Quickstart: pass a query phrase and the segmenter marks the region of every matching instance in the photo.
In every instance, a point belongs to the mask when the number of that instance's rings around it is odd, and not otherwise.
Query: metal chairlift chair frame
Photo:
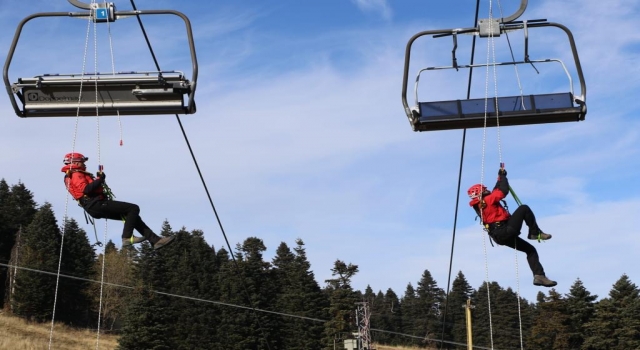
[[[85,12],[51,12],[37,13],[26,17],[19,23],[4,65],[3,78],[12,106],[19,117],[95,116],[124,115],[192,114],[197,111],[194,98],[197,84],[198,67],[194,41],[190,22],[187,16],[180,12],[172,10],[152,10],[116,11],[113,3],[99,4],[85,4],[75,0],[67,0],[73,5],[90,11]],[[24,25],[33,19],[43,17],[69,17],[88,18],[98,22],[111,22],[121,18],[139,15],[174,15],[180,17],[185,23],[192,64],[192,77],[189,81],[182,72],[176,71],[144,72],[120,72],[113,74],[88,73],[70,74],[45,74],[29,78],[20,78],[11,85],[8,72]]]
[[[468,68],[492,66],[493,64],[458,65],[455,56],[458,34],[473,34],[481,37],[498,36],[506,31],[524,30],[525,50],[524,61],[495,63],[497,65],[511,65],[556,62],[561,64],[569,79],[569,92],[563,93],[540,94],[517,96],[494,97],[486,101],[486,126],[496,126],[498,122],[500,126],[552,123],[584,120],[587,112],[586,99],[586,86],[574,39],[570,30],[563,25],[542,20],[513,22],[526,10],[527,0],[521,0],[521,7],[514,15],[491,22],[486,19],[479,20],[476,28],[432,30],[420,32],[410,38],[406,48],[402,94],[402,102],[407,116],[414,131],[429,131],[485,127],[485,99],[475,99],[444,101],[418,102],[418,83],[422,72],[433,70]],[[528,52],[528,28],[555,27],[564,31],[568,37],[580,86],[580,94],[576,96],[573,90],[573,79],[563,62],[557,59],[530,60]],[[407,94],[411,49],[416,39],[430,35],[436,37],[453,36],[452,66],[422,68],[417,74],[415,86],[415,107],[410,107],[407,101]]]

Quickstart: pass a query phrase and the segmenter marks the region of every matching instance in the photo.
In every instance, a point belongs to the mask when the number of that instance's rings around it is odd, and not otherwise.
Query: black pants
[[[534,215],[531,209],[526,205],[520,205],[505,224],[491,230],[489,234],[497,244],[507,246],[522,252],[526,253],[529,266],[534,275],[545,275],[544,270],[539,260],[539,256],[535,247],[526,241],[519,237],[522,228],[523,222],[526,223],[529,229],[529,235],[537,235],[540,230],[538,226]]]
[[[123,239],[129,239],[133,234],[134,229],[140,233],[144,237],[148,239],[151,244],[155,244],[160,238],[145,224],[139,215],[140,209],[138,205],[121,201],[107,200],[96,200],[86,204],[84,208],[93,218],[100,219],[102,218],[114,220],[125,220],[122,236]]]

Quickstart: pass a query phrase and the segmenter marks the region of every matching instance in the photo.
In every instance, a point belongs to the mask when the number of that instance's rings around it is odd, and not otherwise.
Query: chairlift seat
[[[191,109],[185,105],[184,96],[192,91],[191,83],[184,76],[181,72],[169,71],[167,72],[130,72],[105,75],[101,73],[56,75],[44,75],[31,78],[20,78],[17,83],[12,84],[12,90],[19,98],[23,105],[22,117],[90,116],[180,114],[188,114],[195,113],[195,107]]]
[[[412,126],[414,131],[431,131],[470,128],[481,128],[485,126],[485,110],[487,111],[486,126],[493,127],[498,125],[498,116],[500,126],[552,123],[584,120],[586,112],[586,107],[576,101],[571,93],[553,93],[547,94],[499,97],[487,99],[483,98],[462,100],[427,102],[419,102],[417,108],[412,109]],[[497,103],[498,113],[495,112]]]

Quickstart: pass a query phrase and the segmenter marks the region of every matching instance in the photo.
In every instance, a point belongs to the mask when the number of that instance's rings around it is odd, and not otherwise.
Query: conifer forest
[[[365,302],[368,307],[370,336],[373,343],[399,346],[448,349],[467,349],[467,334],[464,305],[470,298],[473,309],[473,343],[476,348],[514,349],[640,349],[640,289],[623,273],[606,296],[593,295],[577,277],[568,294],[560,294],[554,289],[541,289],[535,300],[518,299],[516,291],[493,282],[474,287],[468,283],[462,271],[457,273],[447,294],[447,287],[438,284],[427,269],[402,291],[353,290],[351,280],[358,272],[358,265],[336,259],[331,271],[333,278],[317,282],[307,257],[303,239],[280,243],[272,260],[266,262],[262,254],[268,249],[259,237],[248,237],[231,252],[208,244],[202,231],[172,228],[169,222],[164,222],[161,234],[179,237],[169,249],[156,251],[147,243],[119,249],[111,240],[103,247],[92,246],[89,236],[73,218],[59,223],[50,203],[37,204],[32,193],[21,183],[10,185],[3,179],[0,184],[0,305],[5,312],[33,322],[61,322],[73,327],[95,329],[119,336],[119,349],[343,349],[343,341],[358,332],[357,307]]]

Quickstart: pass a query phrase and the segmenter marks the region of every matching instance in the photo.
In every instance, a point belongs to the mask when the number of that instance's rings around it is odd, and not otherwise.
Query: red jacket
[[[89,185],[101,179],[94,179],[92,173],[86,172],[84,168],[75,167],[71,164],[64,167],[60,170],[66,174],[64,180],[66,187],[74,199],[78,200],[84,197],[85,195],[90,198],[99,197],[103,198],[103,186],[97,184]]]
[[[484,204],[481,211],[483,224],[489,224],[510,219],[510,215],[502,205],[500,201],[505,198],[509,188],[508,181],[505,176],[500,176],[498,182],[493,190],[490,194],[481,197],[482,201]],[[473,200],[468,204],[479,212],[481,208],[479,208],[481,201],[477,198]]]

